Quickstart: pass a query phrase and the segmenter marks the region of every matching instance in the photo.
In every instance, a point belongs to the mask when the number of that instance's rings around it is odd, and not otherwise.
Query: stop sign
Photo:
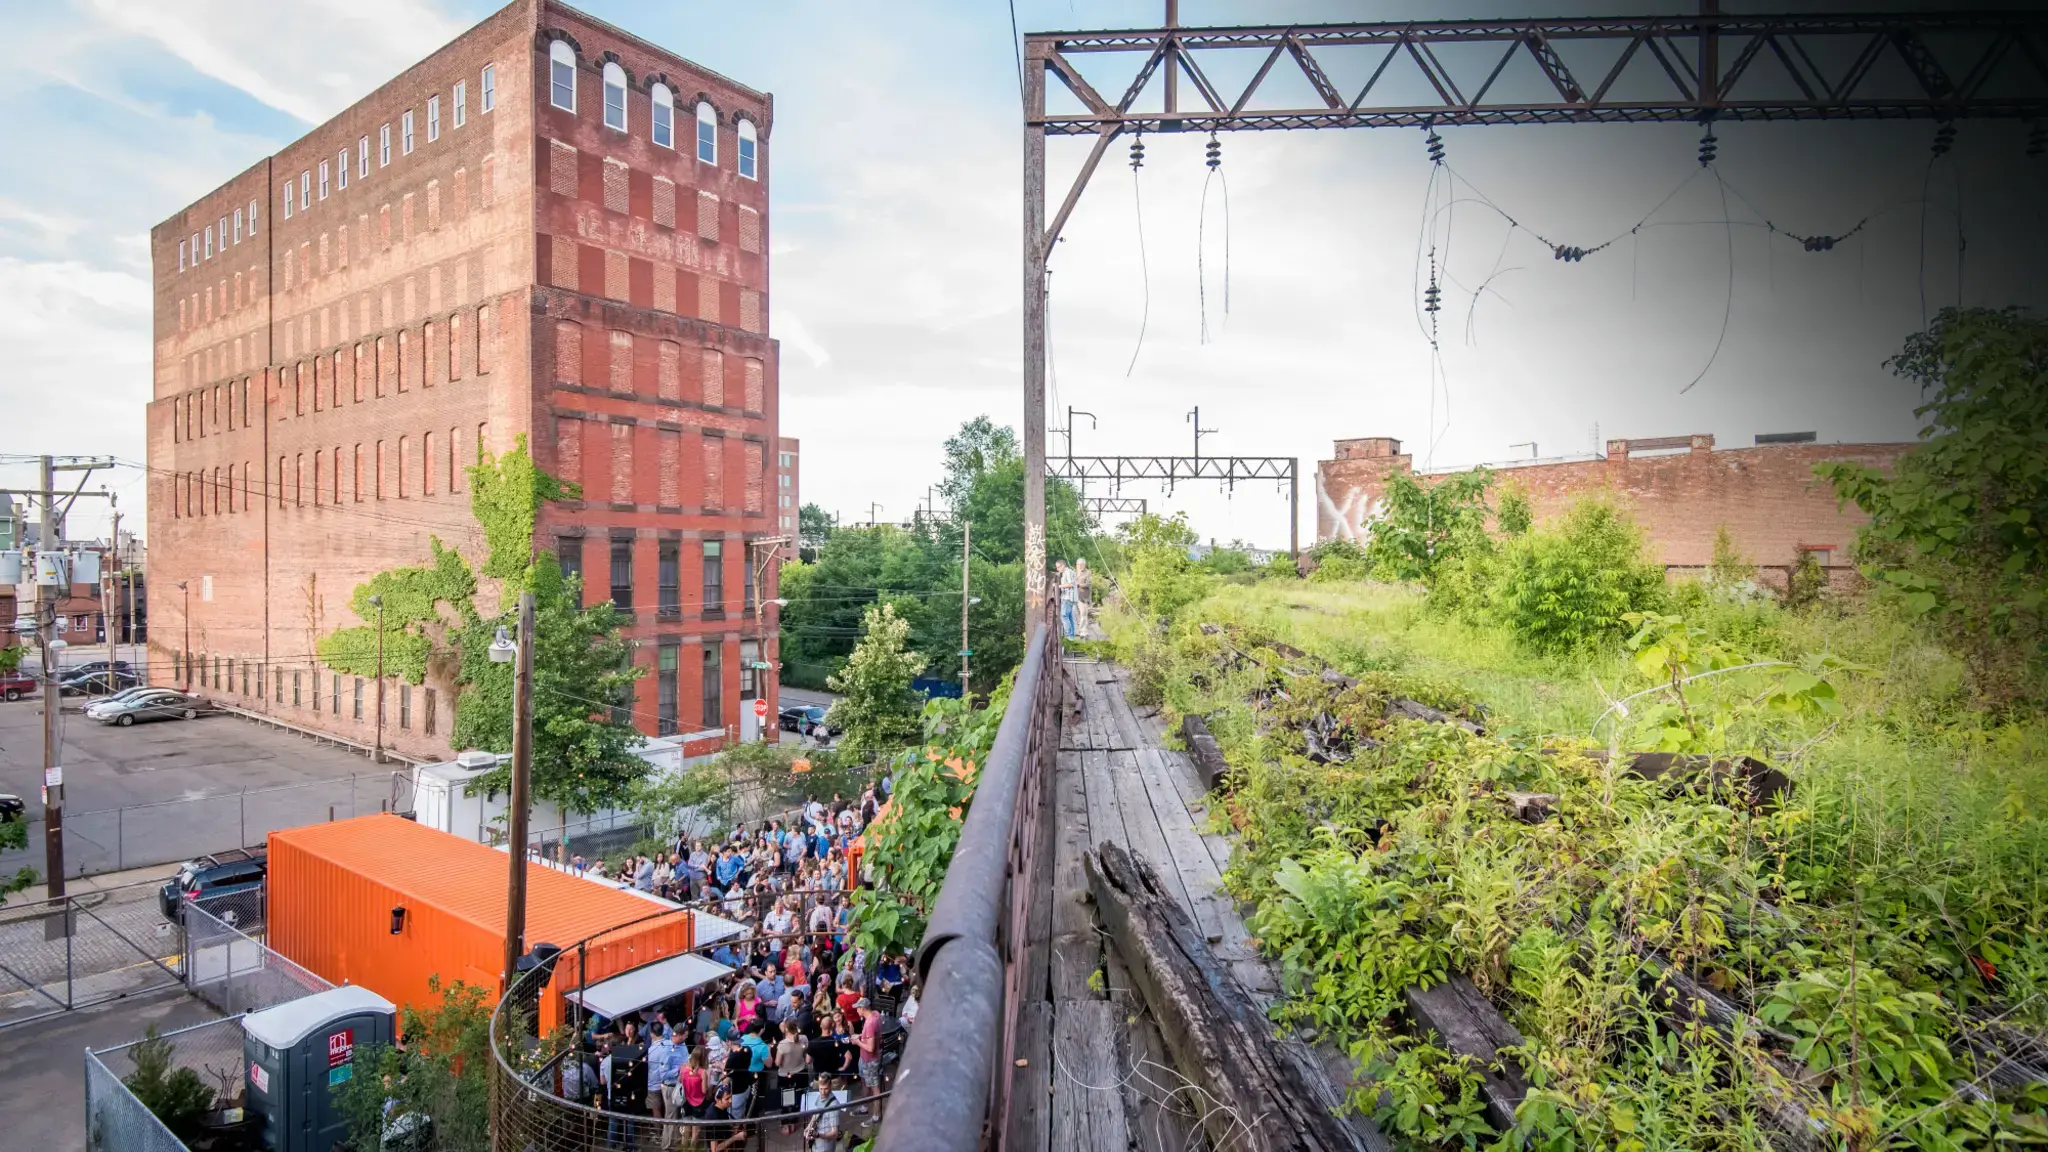
[[[764,698],[757,698],[753,704],[753,711],[757,718],[765,719],[769,711],[769,702]]]

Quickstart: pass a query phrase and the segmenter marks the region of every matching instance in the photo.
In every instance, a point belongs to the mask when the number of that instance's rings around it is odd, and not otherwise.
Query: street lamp
[[[182,669],[184,682],[183,689],[189,692],[191,685],[191,655],[189,605],[189,588],[186,581],[177,581],[176,586],[183,594],[183,611],[184,633]]]
[[[514,660],[518,651],[518,645],[512,641],[506,628],[501,625],[496,628],[495,636],[488,649],[489,659],[495,663],[508,663]]]
[[[369,604],[377,609],[377,656],[376,675],[377,679],[375,733],[375,742],[373,750],[373,763],[384,763],[382,735],[385,716],[384,619],[382,595],[372,595],[369,599]]]

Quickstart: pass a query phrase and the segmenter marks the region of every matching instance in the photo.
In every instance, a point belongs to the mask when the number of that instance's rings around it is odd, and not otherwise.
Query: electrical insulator
[[[1711,165],[1716,159],[1718,142],[1710,127],[1699,142],[1698,155],[1699,162],[1703,167]]]
[[[1142,167],[1145,148],[1141,135],[1135,137],[1130,148],[1130,165],[1134,171]]]
[[[2048,125],[2037,121],[2031,126],[2025,155],[2031,159],[2038,158],[2048,151]]]
[[[1213,133],[1206,145],[1206,166],[1212,170],[1217,168],[1221,165],[1220,152],[1220,143]]]
[[[1802,242],[1805,251],[1812,253],[1832,251],[1839,238],[1831,236],[1813,236],[1804,238]]]
[[[1556,245],[1553,249],[1553,260],[1568,262],[1578,262],[1583,260],[1585,256],[1589,254],[1588,250],[1578,247],[1566,245]]]
[[[1950,150],[1958,132],[1954,124],[1944,123],[1937,130],[1932,147],[1933,155],[1937,157],[1944,155]]]
[[[1432,130],[1426,138],[1426,143],[1429,156],[1433,164],[1439,165],[1443,163],[1445,152],[1441,137]]]

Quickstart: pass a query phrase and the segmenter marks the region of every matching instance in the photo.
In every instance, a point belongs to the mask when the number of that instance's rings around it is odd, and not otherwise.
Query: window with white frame
[[[651,127],[651,139],[658,146],[674,149],[674,105],[672,92],[665,84],[657,83],[651,89],[652,104]]]
[[[491,112],[495,105],[495,64],[488,64],[483,67],[480,76],[480,112]]]
[[[467,114],[466,81],[457,81],[453,88],[453,105],[452,109],[453,127],[460,128],[466,124]]]
[[[737,171],[742,178],[757,179],[757,143],[755,127],[752,121],[744,119],[738,124]]]
[[[224,214],[219,220],[217,226],[217,234],[219,238],[219,245],[223,254],[229,243],[229,219]]]
[[[359,178],[368,178],[370,171],[370,159],[369,138],[367,134],[359,138],[357,154],[357,174]]]
[[[195,231],[190,238],[193,264],[197,267],[201,258],[201,234]]]
[[[256,234],[258,221],[259,200],[252,199],[248,206],[248,215],[249,233],[252,237]]]
[[[379,140],[379,168],[386,167],[391,163],[391,126],[387,123],[380,127]]]
[[[233,214],[233,234],[235,243],[240,243],[244,237],[245,217],[245,209],[238,207]]]
[[[697,124],[697,157],[699,161],[715,165],[718,161],[717,150],[717,114],[708,101],[700,101],[696,108]]]
[[[187,240],[181,239],[178,246],[179,272],[187,271],[189,248]]]
[[[298,206],[300,210],[309,209],[311,202],[311,170],[303,170],[300,178],[299,201]]]
[[[572,113],[576,112],[575,63],[573,51],[565,41],[557,39],[550,46],[551,78],[550,102],[553,106]]]
[[[336,162],[336,191],[347,189],[349,179],[350,160],[348,149],[344,147],[338,151]]]
[[[427,136],[430,143],[438,140],[440,133],[440,98],[438,94],[429,98],[427,109]]]
[[[615,62],[606,62],[603,72],[603,121],[606,127],[622,132],[627,131],[626,76],[622,67]]]
[[[293,216],[294,202],[294,191],[291,183],[288,179],[283,188],[282,203],[282,214],[285,219],[289,219]]]
[[[205,256],[210,259],[214,253],[214,229],[212,225],[208,225],[203,229]]]
[[[330,163],[323,159],[318,166],[318,198],[323,201],[328,197],[330,190]]]
[[[401,120],[401,153],[408,156],[413,152],[415,145],[415,118],[413,110],[408,110],[403,113]]]

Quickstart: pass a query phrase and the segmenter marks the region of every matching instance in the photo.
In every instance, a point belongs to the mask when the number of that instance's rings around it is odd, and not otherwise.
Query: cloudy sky
[[[1224,139],[1224,184],[1206,180],[1199,137],[1149,137],[1145,168],[1133,175],[1119,146],[1082,199],[1053,261],[1051,323],[1055,419],[1078,407],[1077,453],[1186,451],[1192,406],[1216,429],[1203,452],[1300,456],[1307,471],[1338,436],[1394,435],[1439,466],[1587,453],[1606,437],[1712,432],[1728,447],[1764,431],[1813,430],[1830,442],[1910,438],[1916,395],[1881,364],[1929,310],[1948,304],[2042,303],[2043,178],[2018,125],[1966,125],[1950,158],[1929,167],[1930,125],[1722,126],[1718,180],[1699,173],[1696,128],[1672,126],[1446,130],[1449,170],[1433,174],[1419,131],[1242,134]],[[965,418],[1019,419],[1019,102],[1009,8],[998,0],[753,0],[588,0],[587,10],[775,96],[772,309],[782,354],[784,432],[804,440],[805,495],[851,519],[908,515],[936,479],[940,441]],[[496,7],[467,0],[52,0],[13,11],[15,37],[39,47],[0,72],[0,321],[7,452],[105,453],[139,461],[149,374],[147,228],[348,104]],[[1269,487],[1166,494],[1133,486],[1124,492],[1188,511],[1204,536],[1285,543],[1285,501]],[[1364,4],[1185,0],[1186,24],[1436,16],[1427,0]],[[1156,3],[1017,0],[1024,29],[1156,25]],[[1432,244],[1445,281],[1434,357],[1417,306]],[[1855,238],[1820,256],[1760,226],[1836,235],[1869,218]],[[1058,139],[1050,147],[1056,201],[1087,145]],[[1556,262],[1533,235],[1583,247],[1615,242],[1581,263]],[[109,476],[129,517],[142,513],[138,471]],[[1474,0],[1463,14],[1522,12],[1524,7]],[[1612,5],[1557,2],[1556,13],[1608,11]],[[1090,78],[1120,90],[1124,78],[1105,66]]]

